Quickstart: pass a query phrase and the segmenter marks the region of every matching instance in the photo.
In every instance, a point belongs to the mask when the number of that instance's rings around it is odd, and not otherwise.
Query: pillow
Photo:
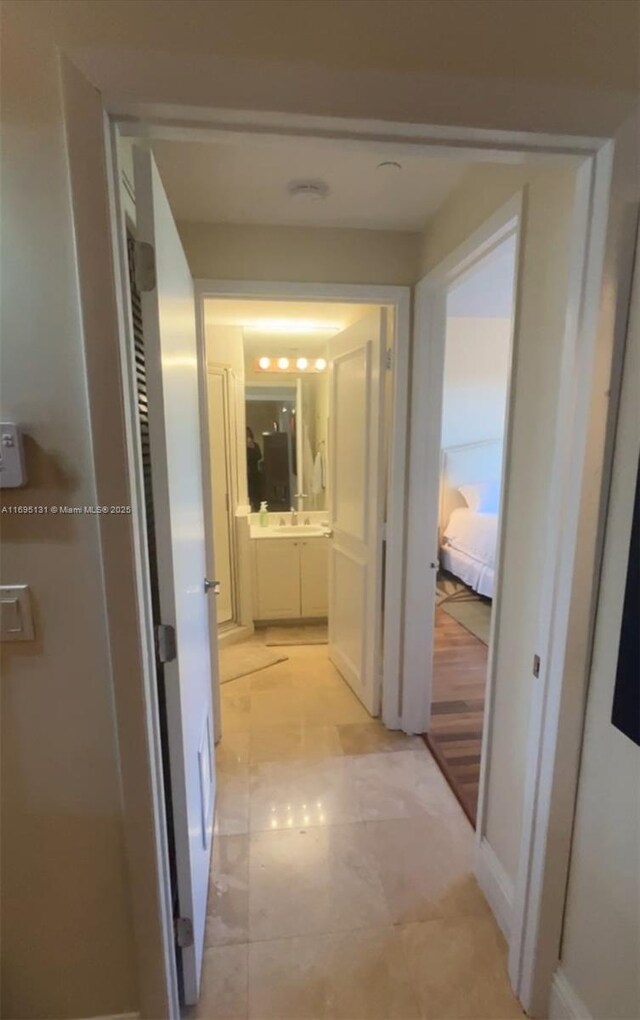
[[[489,481],[460,486],[458,490],[471,510],[480,513],[498,513],[499,508],[500,490],[500,482],[497,480]]]

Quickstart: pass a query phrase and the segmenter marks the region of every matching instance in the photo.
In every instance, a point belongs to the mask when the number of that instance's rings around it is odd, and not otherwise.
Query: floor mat
[[[438,576],[436,591],[436,603],[440,608],[488,646],[490,637],[491,611],[492,604],[490,600],[479,595],[458,580],[450,576]]]
[[[328,643],[328,628],[326,624],[313,625],[276,626],[267,627],[265,646],[275,646],[316,645]]]
[[[252,644],[239,643],[222,647],[219,654],[220,668],[220,682],[223,684],[238,678],[267,668],[287,660],[287,656],[274,653],[267,650],[264,646]]]

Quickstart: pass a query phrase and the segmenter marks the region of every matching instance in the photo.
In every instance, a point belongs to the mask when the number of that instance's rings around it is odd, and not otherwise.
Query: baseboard
[[[230,625],[218,631],[218,648],[248,640],[253,635],[254,631],[253,625]]]
[[[480,843],[476,855],[475,873],[479,884],[505,937],[508,942],[511,927],[513,896],[513,885],[510,879],[487,840],[483,838]]]
[[[90,1018],[82,1018],[82,1020],[140,1020],[140,1013],[128,1013],[126,1014],[122,1014],[103,1016],[96,1017]]]
[[[560,968],[554,974],[551,987],[549,1002],[549,1020],[592,1020],[591,1014],[577,994]]]

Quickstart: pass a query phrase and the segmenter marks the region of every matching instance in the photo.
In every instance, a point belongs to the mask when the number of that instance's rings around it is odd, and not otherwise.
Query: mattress
[[[479,513],[468,508],[459,508],[453,511],[444,532],[440,553],[441,566],[483,596],[493,597],[495,585],[495,563],[498,523],[498,515],[491,513]]]

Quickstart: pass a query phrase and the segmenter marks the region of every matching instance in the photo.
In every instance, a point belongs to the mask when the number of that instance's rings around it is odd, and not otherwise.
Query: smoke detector
[[[326,199],[329,193],[329,188],[326,182],[319,180],[301,180],[289,182],[287,190],[290,197],[297,201],[306,201],[310,202],[319,201]]]

